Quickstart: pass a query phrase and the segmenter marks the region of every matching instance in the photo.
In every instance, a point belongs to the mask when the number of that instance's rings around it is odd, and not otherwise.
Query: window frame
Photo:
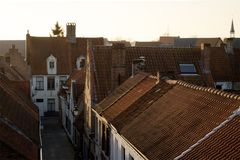
[[[49,67],[50,69],[54,69],[55,68],[55,64],[54,61],[49,61]]]
[[[56,103],[54,98],[49,98],[47,101],[47,111],[50,112],[55,112],[55,105]]]
[[[44,77],[42,76],[36,76],[36,80],[35,78],[36,82],[35,90],[44,90]],[[41,79],[41,80],[38,79],[42,78]]]
[[[196,70],[196,65],[193,63],[179,63],[179,68],[181,76],[182,75],[198,75],[197,68]],[[190,68],[194,71],[183,71],[185,70],[181,67],[193,67],[195,68]]]
[[[55,77],[50,76],[52,77],[47,77],[47,90],[55,90],[55,86],[56,88],[55,83]],[[52,83],[49,82],[52,81]],[[52,79],[52,80],[51,81],[51,79]]]

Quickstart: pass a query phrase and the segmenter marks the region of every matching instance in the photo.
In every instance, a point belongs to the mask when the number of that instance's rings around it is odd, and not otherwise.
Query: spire
[[[234,38],[235,36],[235,32],[234,28],[233,19],[232,21],[230,33],[230,38]]]

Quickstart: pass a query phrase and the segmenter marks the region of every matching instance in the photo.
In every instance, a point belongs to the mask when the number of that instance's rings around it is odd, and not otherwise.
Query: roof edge
[[[199,86],[191,84],[190,83],[179,80],[177,80],[176,84],[189,88],[196,90],[202,91],[217,95],[227,98],[231,99],[240,100],[240,96],[235,94],[220,90],[214,88],[206,87]]]

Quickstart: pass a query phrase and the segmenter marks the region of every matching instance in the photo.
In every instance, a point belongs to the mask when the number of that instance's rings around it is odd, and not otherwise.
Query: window
[[[222,89],[222,85],[216,85],[216,89],[222,90],[220,89]]]
[[[60,84],[60,86],[61,86],[65,85],[67,78],[67,76],[60,76],[59,80]]]
[[[49,68],[52,69],[54,68],[54,63],[55,62],[51,61],[49,63]]]
[[[47,81],[48,79],[47,85],[48,83],[48,90],[54,90],[55,88],[55,78],[53,77],[48,77],[48,78]]]
[[[85,59],[81,59],[80,64],[80,68],[83,68],[85,65]]]
[[[124,160],[125,160],[125,149],[122,145],[121,150],[121,159]]]
[[[82,69],[85,65],[85,57],[81,56],[79,57],[78,57],[76,61],[76,65],[77,69]]]
[[[36,99],[36,102],[41,103],[43,102],[43,99]]]
[[[181,74],[197,74],[197,72],[194,64],[179,64]]]
[[[131,155],[130,153],[129,155],[129,160],[134,160],[134,159]]]
[[[49,113],[50,112],[54,112],[55,110],[55,99],[48,99],[47,108]]]
[[[34,89],[39,90],[44,90],[44,77],[40,76],[37,76],[36,79],[36,88]]]

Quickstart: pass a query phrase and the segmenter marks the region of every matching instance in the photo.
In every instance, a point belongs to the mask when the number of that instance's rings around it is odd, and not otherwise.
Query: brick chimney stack
[[[201,46],[201,53],[202,69],[203,73],[206,80],[208,84],[206,85],[210,86],[214,86],[213,81],[214,83],[212,76],[210,66],[210,62],[211,58],[209,57],[211,57],[210,53],[210,49],[211,45],[207,43],[202,43]]]
[[[66,36],[69,43],[76,43],[76,23],[67,23],[66,27],[67,29],[67,35]]]
[[[112,47],[112,68],[111,68],[112,90],[113,90],[118,86],[125,80],[126,76],[126,58],[125,59],[126,53],[126,49],[124,44],[122,43],[114,43]]]

